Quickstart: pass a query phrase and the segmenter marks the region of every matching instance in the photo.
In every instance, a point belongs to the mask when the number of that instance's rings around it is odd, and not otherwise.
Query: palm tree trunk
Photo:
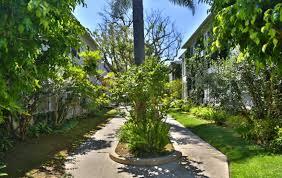
[[[144,41],[144,31],[143,6],[143,0],[132,0],[133,10],[133,21],[134,39],[134,56],[135,64],[138,65],[142,64],[144,61],[145,56]]]

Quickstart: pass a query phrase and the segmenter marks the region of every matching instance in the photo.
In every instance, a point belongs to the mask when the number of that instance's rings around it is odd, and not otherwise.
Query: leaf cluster
[[[281,28],[282,24],[282,4],[280,1],[262,0],[222,0],[216,0],[212,3],[211,10],[215,17],[215,21],[213,30],[214,38],[215,38],[212,47],[213,51],[227,47],[230,49],[239,45],[241,51],[248,50],[253,57],[259,67],[262,67],[268,63],[272,62],[278,65],[281,70],[282,66],[281,59],[282,50],[282,32]]]
[[[163,105],[162,100],[166,94],[166,85],[168,81],[168,67],[161,63],[155,59],[148,59],[140,66],[132,66],[129,70],[117,77],[114,83],[113,96],[120,102],[130,106],[130,118],[121,130],[120,135],[121,141],[128,143],[131,149],[137,154],[154,153],[161,153],[164,149],[165,145],[169,143],[169,127],[164,121],[167,110],[167,107]]]

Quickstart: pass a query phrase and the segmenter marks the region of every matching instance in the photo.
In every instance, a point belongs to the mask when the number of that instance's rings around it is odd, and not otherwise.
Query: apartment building
[[[182,98],[185,99],[192,95],[193,94],[193,90],[195,83],[192,78],[191,74],[187,71],[187,63],[196,51],[196,46],[199,39],[203,39],[203,43],[206,48],[209,44],[208,45],[208,40],[211,35],[212,25],[213,16],[211,14],[207,16],[207,17],[198,28],[192,35],[185,43],[181,48],[186,50],[185,51],[180,57],[180,58],[182,65]],[[210,102],[211,99],[209,95],[209,89],[208,84],[202,91],[202,101],[198,101],[201,103],[206,103]],[[214,70],[212,67],[208,67],[207,72],[210,73],[214,72]],[[205,54],[205,49],[204,47],[200,53],[203,57]]]
[[[36,115],[41,115],[42,117],[51,119],[54,117],[59,117],[55,114],[60,110],[65,109],[60,107],[65,107],[61,104],[63,103],[67,103],[68,107],[65,112],[66,112],[64,117],[69,118],[75,117],[85,113],[88,111],[86,109],[82,107],[83,103],[87,102],[87,98],[78,98],[75,100],[70,100],[71,94],[67,92],[69,91],[64,91],[54,95],[48,93],[44,96],[40,97],[40,100],[37,109]],[[87,29],[84,29],[84,34],[80,36],[80,39],[83,44],[82,45],[79,49],[70,48],[70,55],[74,63],[78,65],[82,65],[83,63],[83,58],[79,56],[79,53],[88,50],[93,51],[97,50],[97,45],[96,43]],[[109,72],[109,71],[102,60],[98,63],[97,69],[101,71],[105,71],[100,75],[104,76]],[[102,81],[94,76],[89,76],[91,82],[102,85]]]

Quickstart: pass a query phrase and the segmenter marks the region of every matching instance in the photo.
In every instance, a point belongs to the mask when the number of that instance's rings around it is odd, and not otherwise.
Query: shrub
[[[227,125],[235,129],[235,131],[239,133],[243,138],[250,140],[255,140],[253,132],[254,128],[255,127],[253,122],[250,118],[239,115],[234,115],[236,116],[230,116],[227,121]]]
[[[152,153],[159,153],[163,152],[164,148],[169,142],[169,126],[165,123],[161,121],[157,121],[159,120],[153,118],[145,120],[142,122],[135,122],[132,120],[128,121],[121,129],[119,133],[120,141],[123,142],[128,143],[129,147],[133,152],[134,153],[139,156],[143,156]]]
[[[271,141],[270,146],[271,150],[272,150],[277,153],[282,153],[282,128],[277,128],[277,136]]]
[[[228,125],[229,126],[233,128],[244,138],[248,140],[256,142],[256,143],[264,146],[267,147],[275,152],[279,152],[280,149],[281,151],[282,139],[282,133],[281,128],[277,127],[276,124],[271,121],[271,119],[262,119],[258,120],[251,117],[250,118],[237,115],[239,116],[230,116],[227,121]]]
[[[180,100],[182,95],[182,82],[179,78],[178,80],[174,80],[168,83],[167,83],[166,87],[168,88],[169,92],[169,96],[173,99],[175,99]]]
[[[248,117],[240,115],[228,115],[225,111],[216,109],[209,107],[205,107],[197,106],[199,107],[194,107],[190,109],[190,113],[196,116],[206,120],[212,120],[218,125],[226,125],[233,128],[244,138],[248,140],[252,141],[269,149],[275,152],[282,152],[282,134],[281,123],[279,126],[279,121],[272,118],[265,118],[259,119],[252,115]]]
[[[188,104],[183,104],[181,108],[182,111],[189,112],[192,107],[192,105]]]
[[[220,125],[225,125],[228,117],[228,114],[224,111],[219,109],[215,109],[211,107],[205,107],[200,106],[196,107],[191,107],[190,112],[192,114],[203,119],[207,120],[211,120],[215,122],[215,124]]]
[[[263,119],[259,120],[253,120],[253,126],[251,130],[250,131],[250,135],[252,140],[254,140],[259,144],[266,145],[270,143],[275,137],[277,133],[275,129],[275,125],[268,119]]]
[[[192,107],[193,107],[193,104],[191,100],[173,100],[170,104],[170,106],[168,107],[172,108],[177,111],[182,111],[189,112]]]
[[[251,128],[251,124],[250,124],[248,119],[242,116],[238,115],[233,115],[229,117],[228,116],[227,125],[230,127],[235,129],[239,134],[243,136],[243,138],[247,138],[248,132],[249,132]]]
[[[130,119],[120,131],[120,140],[127,143],[132,151],[138,155],[149,153],[157,153],[161,152],[169,141],[169,128],[167,124],[165,124],[165,117],[169,107],[163,103],[163,99],[166,95],[166,91],[165,87],[167,80],[168,68],[163,64],[153,59],[147,59],[145,63],[138,67],[132,67],[126,72],[122,74],[115,80],[113,94],[112,96],[118,101],[122,103],[125,103],[131,107],[130,115]]]
[[[4,152],[9,150],[9,149],[13,148],[13,142],[11,138],[7,136],[2,136],[0,140],[0,152]]]
[[[197,106],[199,107],[195,107],[191,108],[190,113],[195,115],[196,116],[206,120],[212,120],[213,116],[213,115],[215,111],[213,108],[209,107],[205,107]]]
[[[216,124],[222,126],[220,125],[225,125],[227,120],[228,116],[226,112],[222,110],[216,110],[215,112],[214,110],[211,116],[211,118],[214,122],[215,121]]]
[[[183,104],[184,104],[184,100],[177,100],[179,99],[171,101],[170,106],[171,108],[175,108],[180,110],[181,109]]]
[[[48,123],[49,122],[45,121],[43,122],[39,122],[30,127],[28,133],[29,135],[34,137],[38,137],[42,134],[49,134],[53,132],[51,131],[53,131],[51,127]]]

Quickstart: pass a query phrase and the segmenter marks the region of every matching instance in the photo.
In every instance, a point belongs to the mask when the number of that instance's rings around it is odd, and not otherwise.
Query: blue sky
[[[208,5],[202,4],[197,5],[195,13],[193,17],[191,10],[187,8],[174,5],[167,0],[143,0],[144,4],[144,9],[145,13],[154,10],[161,10],[164,16],[169,16],[171,20],[175,22],[175,26],[183,35],[184,39],[183,43],[188,39],[207,16]],[[98,23],[102,21],[98,13],[102,11],[107,4],[107,0],[86,0],[87,7],[80,7],[80,6],[76,8],[74,14],[78,19],[82,25],[88,28],[93,31],[94,31]]]

